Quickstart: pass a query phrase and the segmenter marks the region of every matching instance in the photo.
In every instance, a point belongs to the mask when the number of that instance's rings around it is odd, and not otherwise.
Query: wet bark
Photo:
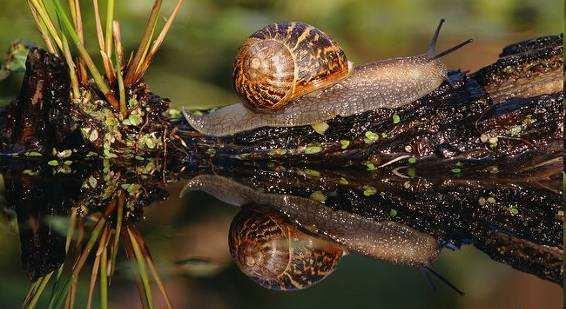
[[[266,160],[343,165],[349,163],[355,164],[362,160],[370,160],[378,164],[403,155],[409,155],[421,159],[487,159],[512,158],[529,153],[545,153],[560,152],[562,148],[563,118],[562,104],[563,100],[562,83],[563,62],[562,36],[551,36],[523,42],[506,47],[497,62],[470,75],[457,71],[450,72],[448,81],[428,95],[408,106],[396,109],[385,109],[328,121],[329,128],[321,135],[309,126],[286,128],[262,128],[223,138],[214,138],[202,136],[179,123],[179,128],[189,131],[180,134],[188,145],[185,149],[189,158],[210,157],[217,159],[232,158],[250,160]]]
[[[70,110],[70,91],[68,70],[64,62],[59,58],[54,56],[43,50],[36,48],[31,48],[26,63],[26,70],[19,96],[8,108],[4,115],[3,123],[2,138],[0,145],[14,152],[25,150],[35,150],[43,152],[50,149],[49,147],[66,144],[72,134],[73,129],[71,125]]]
[[[343,118],[339,117],[328,122],[329,128],[321,135],[310,126],[283,128],[261,128],[222,138],[206,137],[195,131],[183,120],[172,122],[174,128],[164,140],[169,144],[169,154],[176,158],[183,157],[189,161],[232,158],[255,161],[264,160],[342,165],[367,160],[380,164],[405,154],[421,159],[487,159],[512,158],[529,153],[555,153],[561,151],[563,127],[562,90],[563,59],[562,35],[539,38],[511,45],[505,48],[497,62],[470,75],[457,71],[450,72],[448,81],[430,94],[407,106],[395,109],[384,109]],[[69,83],[67,69],[62,60],[39,49],[32,49],[28,57],[26,74],[19,98],[3,114],[1,147],[12,151],[33,148],[40,150],[90,143],[84,140],[77,141],[77,124],[92,121],[75,114],[74,123],[69,116],[73,111],[69,96]],[[126,149],[116,153],[132,153]],[[118,143],[115,147],[128,147]],[[161,100],[151,100],[158,104]]]
[[[214,174],[226,177],[258,192],[286,196],[289,201],[294,197],[317,200],[333,211],[341,211],[379,222],[393,221],[434,237],[446,248],[456,249],[466,245],[473,245],[497,261],[505,263],[517,269],[557,283],[562,281],[561,269],[563,249],[562,228],[564,217],[562,210],[562,198],[559,192],[561,181],[561,164],[531,170],[528,175],[509,177],[503,172],[494,173],[482,165],[466,165],[462,174],[451,173],[452,166],[448,163],[414,166],[416,176],[408,178],[389,173],[373,173],[348,170],[319,170],[286,168],[282,166],[253,168],[240,166],[235,163],[214,167]],[[209,184],[215,190],[221,190],[224,185],[220,179],[217,185]],[[312,226],[303,222],[295,222],[300,226]],[[232,196],[235,192],[225,192],[223,196]],[[208,169],[200,173],[211,173]]]

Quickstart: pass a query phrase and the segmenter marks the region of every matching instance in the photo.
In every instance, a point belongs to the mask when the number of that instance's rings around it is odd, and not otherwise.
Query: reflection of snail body
[[[311,26],[301,23],[282,23],[269,25],[252,34],[243,44],[235,60],[233,81],[236,92],[243,102],[225,107],[205,115],[193,115],[185,113],[188,122],[196,129],[205,135],[224,136],[264,126],[279,127],[299,126],[323,122],[338,116],[344,117],[382,108],[394,108],[406,105],[422,97],[437,88],[446,78],[446,69],[438,59],[471,41],[467,41],[440,53],[435,52],[435,46],[443,19],[437,29],[426,53],[418,56],[391,59],[370,63],[353,68],[339,45],[323,32]]]
[[[305,234],[289,223],[280,215],[274,212],[265,213],[247,207],[234,218],[230,229],[229,238],[230,253],[240,270],[266,288],[277,290],[293,290],[307,288],[320,281],[331,273],[344,253],[343,249],[334,243]]]
[[[203,191],[229,204],[238,206],[251,205],[264,205],[282,214],[289,220],[302,229],[312,231],[317,236],[333,241],[350,251],[395,264],[405,265],[417,268],[428,266],[437,259],[439,252],[438,242],[435,238],[405,225],[391,221],[375,221],[350,212],[332,209],[312,199],[292,195],[265,193],[251,188],[226,177],[215,175],[199,175],[189,181],[181,194],[183,195],[190,191]]]

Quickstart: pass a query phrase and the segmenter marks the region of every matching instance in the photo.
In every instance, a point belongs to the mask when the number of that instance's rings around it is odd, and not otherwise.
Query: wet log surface
[[[19,96],[8,108],[4,113],[0,113],[0,117],[3,115],[0,147],[9,149],[14,152],[30,149],[41,151],[49,151],[48,146],[64,146],[73,135],[70,114],[70,89],[68,69],[65,64],[60,58],[52,56],[46,51],[33,47],[28,54],[26,65],[26,70]]]
[[[329,127],[322,135],[309,126],[282,128],[261,128],[222,138],[206,137],[191,129],[184,120],[173,121],[174,128],[164,140],[170,145],[170,154],[176,158],[183,157],[190,162],[202,160],[232,158],[255,161],[270,160],[330,165],[358,164],[367,159],[378,165],[403,155],[424,159],[509,159],[529,153],[552,153],[562,151],[563,122],[562,93],[563,56],[562,35],[545,37],[519,43],[506,47],[498,61],[470,75],[456,71],[450,72],[447,81],[432,93],[405,107],[394,109],[383,109],[343,118],[339,117],[328,122]],[[65,66],[60,59],[38,49],[32,49],[29,54],[24,82],[19,98],[2,114],[0,147],[5,152],[16,152],[22,149],[48,150],[54,147],[61,149],[68,147],[91,148],[88,140],[81,140],[79,125],[93,121],[75,114],[73,122],[68,115],[74,110],[68,96],[69,82]],[[117,144],[115,153],[129,153],[127,145]],[[164,100],[154,100],[158,106]]]
[[[233,158],[249,160],[270,160],[343,165],[369,159],[378,163],[403,155],[432,159],[489,159],[512,158],[528,152],[550,153],[562,151],[563,111],[562,74],[563,70],[562,45],[562,36],[550,36],[507,46],[497,62],[470,75],[455,71],[449,73],[449,80],[435,91],[406,107],[395,109],[384,109],[344,118],[338,117],[328,122],[329,128],[321,135],[309,126],[286,128],[261,128],[223,138],[214,138],[202,136],[179,123],[180,128],[189,131],[182,134],[188,146],[186,152],[190,159],[206,156],[217,158]]]
[[[300,206],[301,200],[310,202],[300,207],[312,207],[313,202],[330,214],[347,214],[379,223],[391,222],[430,236],[446,249],[456,250],[467,245],[473,245],[495,260],[517,269],[556,283],[561,282],[563,213],[561,190],[562,161],[543,157],[531,159],[537,163],[528,167],[507,161],[462,165],[459,173],[452,172],[453,164],[449,162],[422,162],[390,170],[368,172],[354,169],[318,169],[308,166],[299,168],[282,165],[259,165],[237,160],[225,160],[222,165],[211,165],[178,173],[169,172],[167,178],[161,181],[162,170],[140,178],[140,166],[127,166],[113,165],[105,171],[97,164],[74,164],[71,171],[63,173],[44,165],[38,168],[33,162],[14,164],[0,164],[0,172],[5,182],[4,195],[8,207],[17,213],[24,266],[30,277],[35,278],[57,268],[64,258],[64,237],[43,220],[52,215],[68,216],[71,208],[79,209],[83,216],[102,211],[117,200],[129,209],[124,224],[134,224],[143,218],[143,208],[167,196],[163,184],[171,181],[190,182],[204,175],[216,180],[208,184],[224,198],[237,195],[237,190],[225,185],[223,178],[247,187],[258,195],[273,194]],[[312,223],[325,218],[314,218],[308,222],[299,221],[293,222],[306,232],[322,238],[329,237],[312,229]],[[142,194],[128,194],[121,188],[134,188]],[[265,205],[285,214],[285,207]],[[117,219],[114,214],[109,217],[109,223]],[[318,221],[321,226],[326,223]]]

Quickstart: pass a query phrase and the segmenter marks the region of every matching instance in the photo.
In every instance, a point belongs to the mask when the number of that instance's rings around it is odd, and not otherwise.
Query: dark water
[[[127,166],[109,162],[60,163],[56,166],[25,161],[2,165],[0,197],[4,217],[1,260],[2,290],[11,292],[1,300],[7,306],[35,303],[39,306],[74,304],[78,308],[87,304],[92,283],[92,305],[98,306],[107,302],[110,307],[137,306],[150,302],[157,307],[167,307],[167,298],[174,307],[217,308],[313,306],[336,307],[490,307],[494,304],[504,307],[522,306],[557,307],[561,302],[559,285],[562,248],[562,218],[560,187],[560,160],[546,158],[534,167],[508,178],[509,166],[465,163],[458,171],[445,170],[440,166],[419,169],[403,165],[393,171],[327,170],[319,167],[243,166],[238,163],[164,171],[161,162],[149,161]]]

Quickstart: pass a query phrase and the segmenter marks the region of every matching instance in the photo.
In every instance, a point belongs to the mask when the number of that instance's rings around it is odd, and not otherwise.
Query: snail
[[[196,130],[205,135],[214,136],[226,136],[261,127],[285,127],[311,125],[324,122],[337,116],[345,117],[382,108],[395,108],[407,105],[424,96],[440,86],[446,77],[447,71],[440,58],[471,42],[470,39],[437,54],[435,47],[444,18],[437,27],[426,53],[420,55],[383,60],[354,67],[347,59],[344,52],[332,38],[323,32],[307,24],[296,22],[271,24],[252,34],[242,45],[235,60],[233,79],[235,91],[242,102],[227,106],[205,114],[192,114],[184,110],[184,115],[189,124]]]
[[[345,252],[340,246],[332,242],[309,235],[299,230],[278,213],[271,211],[266,212],[249,207],[245,207],[234,218],[231,225],[229,235],[229,248],[233,259],[240,270],[263,287],[274,290],[296,290],[308,288],[319,282],[332,273]]]

